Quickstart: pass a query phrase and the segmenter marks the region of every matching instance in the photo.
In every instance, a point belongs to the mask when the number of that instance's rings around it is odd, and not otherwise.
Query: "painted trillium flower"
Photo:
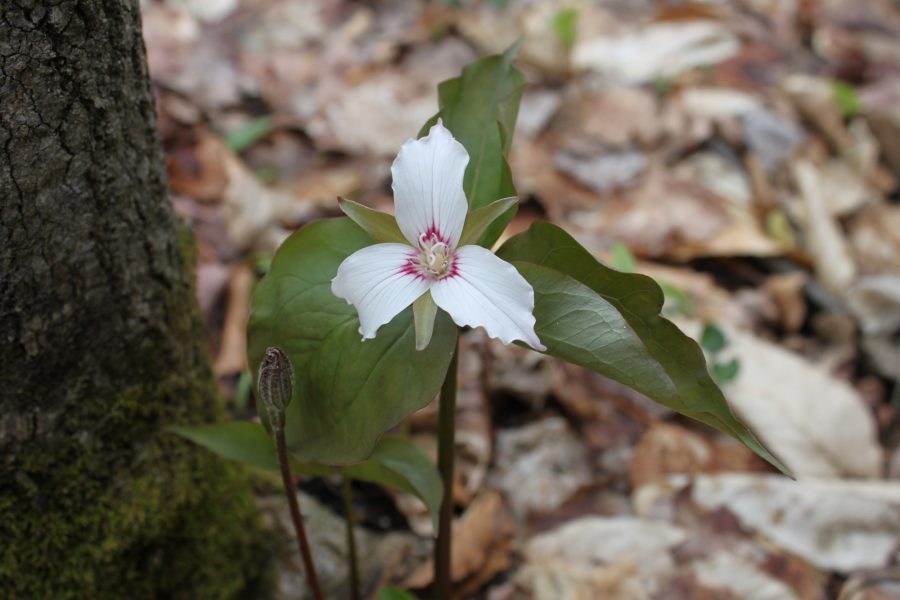
[[[444,309],[458,326],[484,327],[488,334],[508,344],[519,339],[537,350],[545,350],[534,330],[534,290],[513,266],[476,243],[489,224],[515,203],[515,198],[503,199],[468,214],[468,206],[462,181],[469,158],[463,145],[456,141],[439,119],[425,138],[406,141],[392,165],[396,221],[389,216],[348,201],[342,201],[342,209],[378,242],[355,252],[342,262],[332,282],[332,292],[357,308],[363,340],[373,338],[378,329],[413,303],[418,350],[426,347],[430,339],[437,307]]]

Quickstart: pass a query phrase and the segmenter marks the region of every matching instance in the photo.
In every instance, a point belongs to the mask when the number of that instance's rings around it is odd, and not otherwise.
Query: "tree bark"
[[[236,595],[261,573],[266,554],[258,545],[257,515],[244,479],[232,467],[166,433],[166,425],[213,419],[219,411],[202,328],[193,293],[190,252],[193,243],[169,204],[142,39],[138,0],[2,0],[0,7],[0,359],[0,589],[5,598],[222,598]]]

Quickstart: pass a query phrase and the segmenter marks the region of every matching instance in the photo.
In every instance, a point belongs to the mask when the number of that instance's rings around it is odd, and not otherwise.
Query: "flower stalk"
[[[323,600],[323,596],[316,572],[300,509],[295,480],[291,471],[285,437],[285,410],[291,399],[294,377],[294,370],[285,352],[279,348],[273,346],[266,349],[266,355],[260,367],[259,378],[259,390],[266,409],[275,438],[277,455],[284,488],[309,585],[316,600]]]
[[[349,565],[349,569],[352,600],[360,600],[360,582],[359,575],[358,558],[354,527],[355,521],[352,503],[352,479],[342,472],[342,491],[344,510],[344,516],[346,524],[346,531]]]

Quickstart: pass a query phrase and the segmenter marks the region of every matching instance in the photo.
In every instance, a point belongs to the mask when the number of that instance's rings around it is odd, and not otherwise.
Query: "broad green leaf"
[[[275,126],[274,119],[270,116],[262,116],[251,120],[228,135],[226,139],[226,144],[233,152],[240,152],[248,148],[267,135],[273,130]]]
[[[404,310],[388,324],[381,327],[374,339],[362,341],[356,309],[331,293],[331,282],[341,262],[354,251],[373,243],[372,239],[348,218],[320,221],[303,227],[284,242],[275,255],[270,272],[256,287],[248,330],[248,355],[252,373],[256,374],[267,346],[277,345],[287,353],[297,374],[292,399],[286,411],[286,435],[289,448],[299,459],[333,465],[347,465],[363,460],[372,452],[380,435],[432,400],[439,389],[453,353],[456,329],[445,312],[437,315],[433,337],[427,349],[416,351],[411,307]]]
[[[397,435],[386,435],[379,442],[371,456],[364,462],[343,468],[344,475],[354,479],[378,483],[419,497],[427,506],[431,514],[435,531],[437,531],[439,514],[443,488],[440,476],[434,464],[419,446],[410,440]]]
[[[465,224],[458,245],[461,246],[477,243],[489,226],[518,202],[517,197],[510,197],[497,200],[487,205],[469,212],[466,219]]]
[[[417,496],[425,503],[431,513],[436,531],[442,494],[442,484],[439,473],[432,462],[418,445],[400,436],[388,434],[379,440],[372,454],[367,460],[343,468],[344,477],[375,483]],[[172,431],[223,457],[277,473],[280,471],[273,439],[262,424],[249,421],[233,421],[206,425],[170,427]],[[321,464],[301,461],[295,457],[290,456],[291,467],[295,473],[311,476],[326,476],[336,472],[336,468]]]
[[[345,214],[370,235],[375,242],[382,243],[409,243],[401,232],[394,216],[375,210],[353,201],[342,198],[339,201],[340,208]]]
[[[424,126],[420,135],[425,135],[438,118],[466,148],[470,157],[464,180],[464,187],[471,211],[485,206],[499,199],[517,196],[506,157],[509,151],[525,80],[524,76],[512,65],[517,48],[513,47],[504,54],[486,57],[466,66],[459,77],[441,83],[438,88],[439,100],[439,112]],[[480,244],[490,248],[516,212],[514,206],[491,225],[480,239]]]
[[[787,472],[783,465],[733,416],[721,391],[712,380],[700,347],[660,314],[664,296],[653,280],[643,275],[622,273],[604,266],[562,229],[547,223],[535,223],[529,230],[506,241],[497,255],[513,263],[535,289],[536,332],[548,349],[547,353],[614,379],[681,413],[710,425],[738,439],[783,472]]]
[[[220,423],[191,426],[177,426],[169,428],[174,432],[200,445],[225,458],[275,472],[280,472],[276,454],[274,440],[262,424],[249,421],[232,421]],[[327,466],[291,460],[291,466],[294,471],[305,475],[318,476],[330,474],[334,470]]]

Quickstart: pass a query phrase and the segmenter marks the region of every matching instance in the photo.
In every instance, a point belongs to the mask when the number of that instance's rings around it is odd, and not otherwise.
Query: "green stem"
[[[359,600],[360,596],[360,584],[356,542],[354,529],[355,521],[352,504],[352,480],[342,472],[342,490],[344,509],[344,516],[346,524],[346,530],[351,586],[351,596],[352,600]]]
[[[283,484],[290,508],[290,512],[309,584],[315,600],[323,600],[323,596],[315,569],[311,552],[301,515],[295,482],[291,472],[286,447],[284,431],[283,427],[274,426],[277,453]]]
[[[438,467],[443,481],[443,495],[439,519],[439,527],[435,550],[434,590],[438,600],[449,600],[452,585],[451,566],[451,552],[453,509],[454,455],[455,445],[455,420],[457,385],[457,372],[459,344],[457,339],[456,347],[440,393],[439,406],[438,447]]]

